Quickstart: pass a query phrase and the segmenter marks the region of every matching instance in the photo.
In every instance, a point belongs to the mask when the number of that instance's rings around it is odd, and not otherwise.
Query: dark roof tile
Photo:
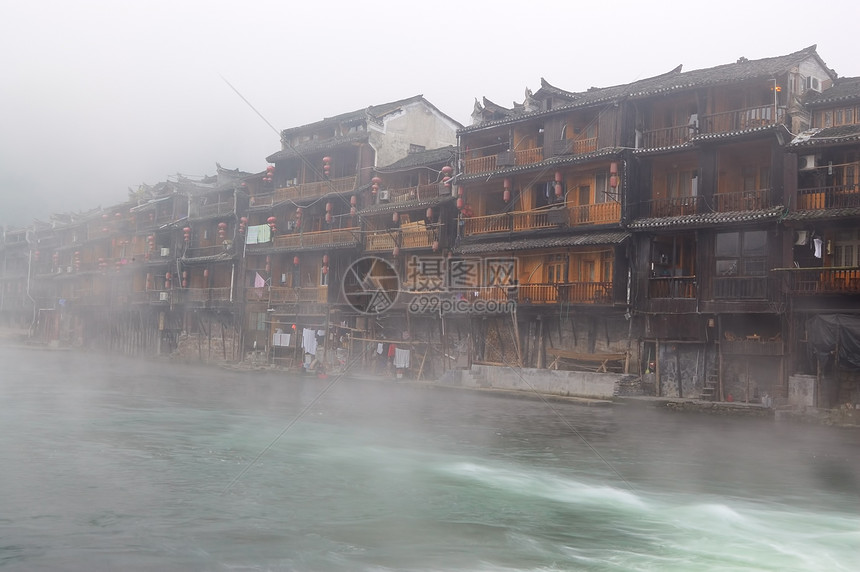
[[[714,226],[729,223],[749,222],[776,219],[784,212],[784,207],[780,206],[764,210],[706,213],[667,217],[646,218],[634,220],[627,227],[634,230],[650,229],[664,227],[673,227]]]
[[[619,244],[631,236],[629,232],[618,231],[614,232],[595,233],[555,236],[542,238],[526,238],[492,242],[463,243],[453,250],[458,254],[470,254],[517,251],[542,248],[605,245]]]

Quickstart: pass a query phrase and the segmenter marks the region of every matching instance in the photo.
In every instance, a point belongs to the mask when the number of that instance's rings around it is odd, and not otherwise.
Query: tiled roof
[[[401,171],[418,167],[450,162],[456,156],[457,146],[447,146],[441,148],[422,151],[411,153],[392,164],[376,168],[376,172],[383,173]]]
[[[860,101],[860,77],[844,77],[835,79],[833,86],[819,93],[809,90],[805,103],[809,108],[820,108],[829,106],[839,102],[855,100]]]
[[[453,250],[458,254],[476,254],[481,253],[515,251],[544,248],[603,245],[619,244],[631,236],[629,232],[618,231],[614,232],[594,233],[571,235],[555,236],[543,238],[531,238],[513,239],[504,241],[475,243],[463,243]]]
[[[796,221],[797,220],[816,220],[856,216],[860,215],[860,207],[853,207],[849,208],[831,209],[807,210],[799,210],[785,214],[784,220]]]
[[[374,119],[378,119],[392,112],[397,110],[404,105],[423,99],[423,95],[417,95],[411,97],[391,102],[375,105],[330,117],[314,122],[282,130],[282,136],[284,136],[311,129],[317,129],[325,126],[329,124],[335,125],[344,123],[359,122],[365,118]]]
[[[353,248],[359,246],[360,242],[358,238],[354,239],[356,240],[334,243],[329,243],[301,246],[272,246],[248,245],[248,251],[254,254],[264,254],[285,253],[314,251],[347,248]]]
[[[638,219],[631,222],[627,227],[634,230],[664,227],[675,227],[684,226],[688,227],[699,226],[713,226],[728,223],[749,222],[776,219],[782,215],[785,209],[781,205],[764,210],[705,213],[667,217],[662,217]]]
[[[860,124],[853,124],[827,128],[808,130],[800,134],[790,143],[790,147],[807,147],[816,146],[854,141],[860,139]]]
[[[381,213],[397,211],[404,212],[408,210],[437,205],[455,200],[453,196],[438,196],[426,199],[418,199],[409,201],[399,202],[384,203],[372,205],[356,212],[360,215],[371,215]]]
[[[636,99],[649,97],[659,94],[697,89],[702,87],[764,78],[769,79],[779,74],[784,73],[810,57],[817,59],[821,65],[826,67],[817,54],[815,45],[787,55],[755,60],[741,59],[734,63],[686,72],[682,72],[680,66],[667,73],[626,84],[602,88],[592,88],[585,92],[563,92],[576,99],[572,103],[549,110],[522,114],[516,117],[481,123],[460,129],[457,133],[465,133],[497,125],[543,115],[554,114],[571,109],[601,104],[622,99],[632,98]]]
[[[343,145],[349,145],[367,140],[369,136],[368,131],[359,131],[352,133],[327,139],[309,141],[283,149],[267,157],[266,160],[271,163],[299,157],[303,155],[313,153],[330,150]]]

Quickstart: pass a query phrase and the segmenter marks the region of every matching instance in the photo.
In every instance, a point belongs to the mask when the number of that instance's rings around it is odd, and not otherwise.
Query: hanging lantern
[[[356,207],[352,206],[350,209],[350,214],[351,216],[355,216],[357,211],[356,212]]]
[[[372,183],[378,185],[382,182],[382,179],[379,177],[378,176],[374,176],[371,180]]]
[[[331,212],[332,210],[332,204],[331,202],[327,202],[325,206],[326,213],[327,212]]]
[[[555,174],[555,182],[559,183],[562,182],[563,178],[562,179],[562,174],[560,171],[556,171]]]
[[[450,165],[446,165],[442,167],[441,172],[445,175],[449,175],[453,172],[453,168]]]
[[[303,212],[303,208],[301,207],[297,207],[296,211],[296,215],[297,217],[301,217]]]
[[[509,202],[511,198],[510,190],[506,188],[503,192],[503,198],[504,202]]]
[[[511,179],[507,177],[503,180],[503,188],[506,189],[510,189],[511,187]]]
[[[433,209],[430,207],[428,207],[426,211],[426,218],[428,219],[432,219],[433,213]]]
[[[464,193],[464,190],[462,186],[458,186],[457,189],[457,195],[462,197]]]
[[[207,268],[203,270],[203,275],[205,279],[208,279],[209,275],[209,269]]]
[[[400,248],[397,246],[395,246],[392,252],[392,253],[394,257],[398,257],[400,254]]]
[[[613,161],[610,165],[610,176],[609,183],[611,188],[615,189],[618,185],[618,163]]]
[[[353,207],[354,206],[357,204],[357,199],[356,195],[352,195],[350,199],[350,203]]]
[[[563,191],[561,183],[556,183],[555,186],[555,196],[557,197],[561,197],[563,193]]]
[[[327,266],[329,262],[329,256],[326,254],[324,254],[322,259],[323,265],[325,265]]]
[[[34,259],[37,263],[39,261],[40,253],[37,249],[35,252],[34,250]]]
[[[106,220],[110,217],[109,216],[107,213],[103,213],[102,215],[102,219],[105,220]]]
[[[436,252],[439,250],[439,242],[438,240],[434,240],[432,243],[432,249],[435,253]]]
[[[456,205],[458,209],[462,209],[464,205],[464,201],[462,197],[459,197],[457,200]]]
[[[326,275],[328,272],[328,266],[323,266],[321,270],[322,270],[322,274]]]
[[[399,216],[397,211],[394,211],[392,215],[392,219],[394,223],[398,222]]]
[[[451,178],[446,176],[447,177],[443,177],[442,181],[443,183],[446,187],[450,187],[451,183]]]
[[[293,264],[298,267],[300,260],[298,256],[294,256],[293,260]]]
[[[186,242],[190,242],[191,235],[191,231],[190,227],[184,227],[183,229],[184,237],[184,241]]]
[[[325,222],[330,224],[332,221],[332,216],[331,212],[327,212],[325,216]]]
[[[273,225],[276,224],[277,219],[273,216],[271,216],[267,218],[267,222],[269,225]]]

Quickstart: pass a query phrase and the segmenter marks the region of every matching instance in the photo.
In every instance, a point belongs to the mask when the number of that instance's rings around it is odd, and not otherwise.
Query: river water
[[[364,571],[495,570],[682,571],[717,570],[857,570],[860,565],[860,433],[852,430],[782,424],[769,420],[684,414],[628,405],[592,407],[472,392],[420,388],[384,381],[290,378],[284,374],[239,372],[53,352],[0,349],[0,568],[11,570],[256,570]]]

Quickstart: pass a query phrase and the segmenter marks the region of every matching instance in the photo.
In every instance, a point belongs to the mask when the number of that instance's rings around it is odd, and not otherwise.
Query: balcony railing
[[[715,199],[718,212],[730,212],[760,210],[770,207],[769,194],[769,189],[759,189],[755,190],[727,193],[719,193],[715,195]]]
[[[778,123],[782,121],[785,115],[786,110],[783,106],[776,109],[776,118],[774,118],[774,105],[767,105],[728,111],[704,116],[700,125],[703,133],[725,133],[749,129]]]
[[[612,200],[611,202],[570,207],[571,213],[571,217],[570,224],[576,225],[585,224],[603,224],[620,222],[621,218],[621,204]]]
[[[354,242],[358,241],[359,231],[359,227],[350,227],[348,228],[280,235],[273,238],[273,243],[275,247],[282,247],[293,248],[326,246],[330,245]]]
[[[695,299],[697,295],[696,276],[681,276],[679,277],[653,277],[649,279],[649,298],[690,299]]]
[[[482,287],[477,290],[477,298],[484,300],[504,301],[511,300],[524,304],[543,304],[562,303],[585,304],[611,304],[613,299],[613,288],[611,282],[574,282],[570,283],[533,283],[521,284],[516,287],[506,286],[494,286]]]
[[[701,201],[701,197],[697,196],[690,196],[686,197],[680,197],[655,199],[649,202],[649,211],[648,216],[655,217],[659,217],[682,216],[699,212],[699,205]]]
[[[326,303],[328,299],[328,286],[310,286],[297,288],[287,287],[270,287],[269,300],[271,304],[286,303]]]
[[[221,202],[213,204],[192,206],[189,218],[202,218],[214,216],[228,215],[234,213],[234,204],[231,200],[230,202]]]
[[[464,174],[470,174],[494,171],[496,168],[496,155],[490,155],[488,156],[471,158],[464,160]]]
[[[258,207],[272,207],[275,203],[275,196],[276,194],[273,190],[273,192],[257,194],[250,196],[249,201],[249,205],[251,208]]]
[[[220,287],[218,288],[185,288],[176,291],[181,293],[181,298],[186,302],[196,302],[200,303],[211,302],[228,302],[232,301],[231,296],[231,287]]]
[[[515,151],[515,159],[516,165],[524,165],[537,163],[543,160],[543,148],[540,147]]]
[[[285,187],[279,188],[275,190],[274,199],[274,203],[280,203],[285,201],[314,198],[320,197],[330,193],[340,193],[354,190],[357,178],[353,175],[348,177],[300,184],[295,186]]]
[[[182,257],[188,259],[193,258],[199,258],[218,255],[226,252],[227,250],[224,245],[214,245],[210,246],[204,246],[186,249]]]
[[[440,184],[435,183],[421,185],[394,189],[389,190],[389,201],[395,203],[406,202],[414,200],[422,200],[440,197]],[[447,192],[450,194],[450,190]]]
[[[553,141],[553,155],[579,155],[592,152],[597,149],[597,137],[577,139],[565,139]]]
[[[643,132],[642,143],[642,148],[655,148],[675,146],[687,143],[696,132],[696,125],[684,125],[653,129]]]
[[[434,241],[438,240],[441,223],[431,225],[415,225],[415,228],[403,228],[372,232],[366,236],[365,251],[390,251],[396,246],[406,249],[415,248],[430,248]]]
[[[585,224],[600,224],[615,223],[620,221],[620,203],[614,202],[570,207],[557,207],[527,211],[519,211],[464,218],[463,235],[485,234],[500,232],[518,232],[529,231],[546,228],[555,228],[562,224],[578,225]]]
[[[801,189],[798,192],[798,210],[806,210],[810,211],[847,208],[860,207],[860,185],[854,184],[852,185],[843,185],[824,187]]]
[[[718,277],[713,279],[714,293],[714,299],[767,299],[769,281],[761,275],[756,277]]]
[[[812,268],[788,269],[788,292],[796,295],[839,294],[860,294],[860,268],[852,267],[844,267],[842,268]]]

